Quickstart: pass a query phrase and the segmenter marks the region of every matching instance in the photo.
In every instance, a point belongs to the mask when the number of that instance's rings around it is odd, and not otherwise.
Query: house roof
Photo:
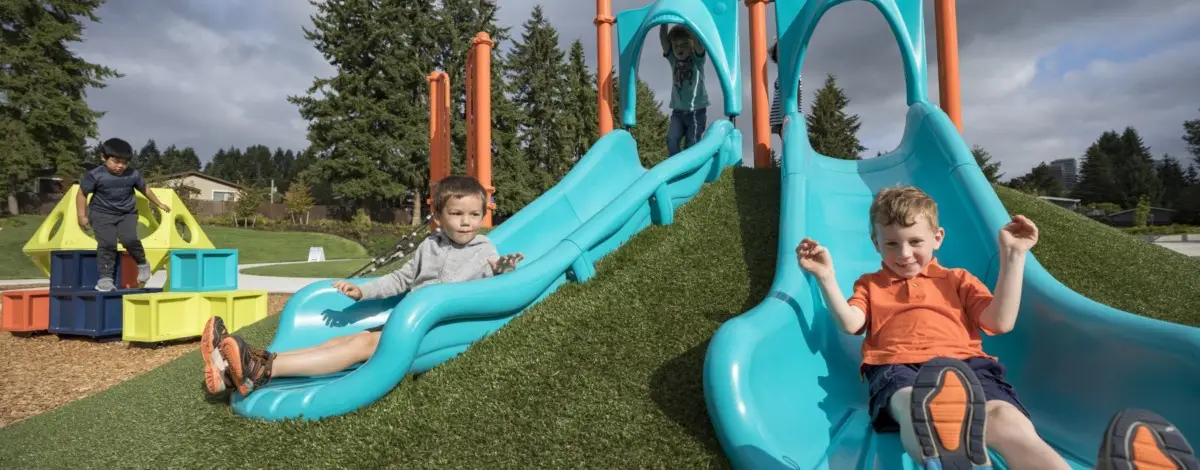
[[[244,186],[222,179],[204,173],[199,171],[192,170],[192,171],[183,172],[174,174],[155,177],[151,179],[151,182],[158,183],[172,180],[185,178],[189,176],[193,176],[222,184],[237,189],[245,189]]]
[[[1128,209],[1109,214],[1110,217],[1130,213],[1136,212],[1136,209]],[[1176,212],[1176,210],[1167,208],[1157,207],[1152,207],[1148,208],[1152,211],[1167,212]]]

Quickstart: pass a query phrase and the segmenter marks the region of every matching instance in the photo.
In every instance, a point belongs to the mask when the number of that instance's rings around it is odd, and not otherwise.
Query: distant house
[[[245,187],[198,171],[190,171],[154,178],[150,181],[152,185],[162,187],[189,186],[199,191],[193,197],[194,199],[216,201],[237,201],[239,192]]]
[[[1038,196],[1038,199],[1042,199],[1060,206],[1072,211],[1079,211],[1081,200],[1079,199],[1044,196]]]
[[[1151,207],[1147,220],[1147,225],[1151,226],[1160,225],[1171,225],[1175,211],[1171,209],[1155,207]],[[1110,225],[1118,227],[1130,227],[1134,226],[1134,217],[1135,209],[1131,209],[1109,214],[1108,218]]]

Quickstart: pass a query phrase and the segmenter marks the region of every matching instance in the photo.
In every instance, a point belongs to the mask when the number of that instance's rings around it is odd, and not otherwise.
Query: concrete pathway
[[[240,271],[245,269],[263,266],[294,264],[303,264],[307,261],[289,262],[244,264],[239,265],[238,290],[264,290],[270,293],[294,293],[300,289],[314,282],[329,278],[276,277],[244,274]],[[0,286],[31,285],[47,285],[50,281],[44,279],[0,280]],[[166,281],[166,270],[159,270],[146,282],[146,287],[163,287]],[[364,259],[363,264],[367,264]]]
[[[1200,258],[1200,242],[1193,241],[1177,242],[1161,242],[1154,242],[1157,245],[1194,258]]]

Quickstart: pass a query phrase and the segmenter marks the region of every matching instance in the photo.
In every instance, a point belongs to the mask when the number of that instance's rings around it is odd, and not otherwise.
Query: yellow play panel
[[[124,295],[123,300],[122,340],[129,342],[158,342],[200,336],[207,319],[214,315],[221,316],[231,333],[267,317],[268,309],[268,293],[264,291],[237,291],[197,292],[168,292]]]
[[[176,192],[168,188],[148,188],[169,208],[170,212],[160,213],[162,220],[156,220],[148,199],[139,192],[135,192],[139,229],[139,234],[146,233],[141,240],[152,270],[158,271],[165,262],[170,249],[211,249],[215,248]],[[96,250],[97,241],[78,224],[76,200],[80,186],[76,184],[71,187],[27,243],[22,249],[46,275],[50,276],[50,255],[54,250]],[[190,235],[185,238],[176,225],[183,225]],[[119,244],[118,251],[125,251],[124,247]]]

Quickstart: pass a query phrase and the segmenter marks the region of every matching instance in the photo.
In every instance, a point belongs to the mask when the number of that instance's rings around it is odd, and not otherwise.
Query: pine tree
[[[543,190],[548,189],[559,181],[573,165],[561,137],[564,131],[563,120],[566,114],[564,97],[566,89],[564,55],[558,46],[558,32],[546,19],[540,6],[535,6],[527,20],[520,40],[515,43],[508,57],[512,83],[515,87],[513,100],[521,110],[524,119],[519,133],[526,158],[533,166],[541,181]]]
[[[146,143],[136,154],[131,163],[133,168],[137,168],[147,176],[155,176],[161,174],[159,170],[163,165],[163,156],[157,145],[156,141],[151,138]]]
[[[1178,206],[1180,198],[1189,184],[1184,170],[1178,159],[1166,153],[1160,161],[1156,162],[1156,173],[1159,180],[1159,185],[1162,189],[1161,205],[1168,208],[1174,208]]]
[[[981,169],[988,181],[995,184],[1004,173],[999,173],[1000,162],[992,162],[992,157],[989,152],[979,145],[972,146],[972,154],[977,164]]]
[[[565,108],[568,112],[565,121],[566,127],[563,137],[573,162],[582,157],[591,147],[599,137],[597,117],[597,102],[595,77],[589,70],[582,41],[576,39],[571,45],[567,70],[567,103]]]
[[[498,8],[494,0],[443,0],[437,15],[438,27],[432,30],[438,39],[437,66],[449,75],[451,86],[451,145],[452,173],[465,174],[466,136],[466,97],[467,67],[473,38],[480,32],[486,32],[494,43],[492,50],[492,87],[494,91],[498,85],[495,81],[503,79],[503,58],[497,52],[502,44],[510,39],[510,28],[497,25]],[[497,122],[496,101],[493,96],[493,125]]]
[[[824,155],[834,158],[856,160],[861,158],[859,154],[866,149],[856,136],[861,124],[857,115],[846,115],[845,108],[850,101],[842,90],[837,87],[835,77],[831,74],[827,76],[823,87],[817,91],[811,110],[811,114],[807,117],[809,137],[814,150]]]
[[[1141,196],[1147,196],[1152,204],[1159,204],[1161,197],[1161,188],[1154,173],[1153,158],[1137,131],[1131,127],[1127,127],[1121,136],[1121,150],[1113,163],[1114,174],[1116,182],[1121,194],[1119,203],[1126,208],[1131,208],[1137,205]]]
[[[1189,165],[1186,171],[1185,175],[1185,179],[1188,185],[1195,185],[1200,184],[1200,175],[1197,171],[1195,165]]]
[[[308,139],[315,153],[323,157],[308,169],[320,181],[327,182],[332,195],[350,203],[352,208],[400,203],[408,198],[411,189],[422,187],[428,173],[428,93],[425,78],[435,65],[432,56],[437,49],[436,37],[431,33],[436,19],[433,2],[377,2],[365,0],[346,0],[337,2],[310,2],[318,11],[312,17],[314,29],[304,28],[305,36],[337,70],[335,77],[315,79],[305,96],[291,96],[288,101],[298,105],[301,116],[310,121]]]
[[[1185,121],[1183,125],[1185,132],[1183,138],[1187,145],[1189,153],[1191,154],[1196,164],[1200,166],[1200,118]]]
[[[644,167],[651,168],[664,160],[668,157],[667,138],[670,120],[668,115],[662,111],[663,102],[657,99],[652,89],[643,81],[639,78],[636,83],[637,88],[635,108],[636,125],[628,130],[636,142],[640,161]],[[612,101],[614,124],[614,130],[623,128],[621,121],[621,94],[619,90],[620,78],[614,74],[612,81],[613,86]]]
[[[1121,202],[1121,192],[1114,175],[1114,160],[1118,158],[1122,148],[1120,137],[1115,131],[1106,131],[1085,151],[1080,169],[1080,177],[1073,190],[1073,197],[1080,199],[1083,204],[1100,203],[1106,202],[1117,203]]]
[[[106,78],[121,78],[121,74],[113,69],[83,60],[70,49],[69,43],[81,41],[84,20],[99,21],[94,11],[103,4],[103,0],[70,0],[10,1],[0,4],[0,137],[0,177],[5,180],[8,210],[12,215],[19,212],[16,195],[41,170],[52,169],[60,176],[76,177],[80,172],[80,157],[85,151],[86,139],[98,137],[97,121],[104,113],[92,109],[85,100],[88,88],[104,88]]]
[[[1027,193],[1038,196],[1049,196],[1056,197],[1062,194],[1064,189],[1063,184],[1054,174],[1048,165],[1044,162],[1042,162],[1027,174],[1012,180],[1007,185]]]

